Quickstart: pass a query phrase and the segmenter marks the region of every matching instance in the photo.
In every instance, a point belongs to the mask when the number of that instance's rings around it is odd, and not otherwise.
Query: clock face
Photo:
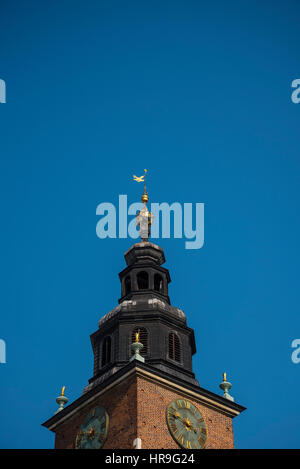
[[[207,428],[203,417],[199,410],[189,401],[183,399],[179,399],[171,402],[167,407],[166,412],[167,424],[170,432],[173,438],[180,447],[187,449],[202,449],[205,445],[207,437]]]
[[[107,413],[103,407],[96,407],[89,412],[85,418],[77,434],[75,442],[75,449],[101,449],[107,437],[109,424],[109,418]]]

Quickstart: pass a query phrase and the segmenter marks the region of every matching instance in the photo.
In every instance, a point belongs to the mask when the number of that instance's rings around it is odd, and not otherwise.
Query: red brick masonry
[[[96,406],[103,406],[109,415],[110,421],[108,436],[103,449],[132,449],[134,440],[139,437],[142,441],[142,449],[180,449],[170,434],[166,422],[166,406],[175,399],[181,398],[188,399],[197,407],[204,417],[208,431],[206,448],[233,448],[234,444],[232,424],[232,418],[239,413],[232,410],[212,399],[208,399],[196,393],[154,375],[135,368],[131,373],[122,377],[119,382],[112,384],[89,402],[76,409],[74,413],[53,428],[56,434],[55,445],[57,449],[74,448],[75,438],[81,424],[87,413]]]

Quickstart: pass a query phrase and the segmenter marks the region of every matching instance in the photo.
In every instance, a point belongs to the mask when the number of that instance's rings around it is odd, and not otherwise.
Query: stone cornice
[[[179,379],[177,379],[170,375],[163,374],[150,366],[139,362],[133,361],[109,378],[105,382],[100,384],[83,395],[68,406],[63,410],[46,421],[42,425],[54,432],[57,427],[70,418],[81,409],[85,407],[119,384],[133,377],[144,378],[169,389],[176,390],[181,394],[233,418],[245,410],[245,407],[226,399],[203,388],[186,383]]]

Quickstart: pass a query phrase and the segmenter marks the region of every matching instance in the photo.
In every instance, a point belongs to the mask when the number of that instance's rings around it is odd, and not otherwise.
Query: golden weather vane
[[[147,169],[144,169],[145,174],[139,177],[138,177],[135,175],[133,175],[133,178],[135,182],[144,182],[144,192],[141,199],[143,203],[147,203],[149,199],[146,189],[146,181]]]
[[[138,177],[135,175],[133,175],[133,179],[137,182],[144,182],[144,179],[145,175],[140,176],[142,177]]]

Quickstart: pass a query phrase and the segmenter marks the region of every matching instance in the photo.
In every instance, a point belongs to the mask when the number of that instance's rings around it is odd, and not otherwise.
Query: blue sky
[[[291,81],[300,77],[299,56],[299,1],[164,1],[138,2],[75,0],[39,2],[6,1],[1,7],[0,54],[0,77],[7,82],[7,104],[0,104],[1,298],[0,338],[7,342],[7,364],[0,364],[0,448],[52,448],[54,443],[53,434],[39,425],[54,413],[57,407],[55,399],[63,384],[70,402],[78,397],[92,375],[93,360],[89,335],[97,329],[98,319],[116,305],[121,292],[117,273],[125,267],[123,254],[133,242],[129,239],[99,239],[96,235],[96,206],[102,202],[117,203],[119,194],[128,194],[129,203],[139,200],[141,187],[130,180],[133,174],[142,174],[144,168],[149,168],[149,192],[152,202],[205,203],[205,244],[201,250],[186,250],[182,239],[158,240],[165,253],[172,280],[169,291],[172,303],[185,311],[189,325],[195,329],[197,353],[194,357],[194,369],[201,386],[218,393],[222,372],[227,371],[236,401],[246,406],[248,410],[233,421],[237,448],[300,448],[299,365],[291,363],[291,341],[300,337],[299,298],[300,225],[299,220],[299,134],[300,106],[291,102]]]

